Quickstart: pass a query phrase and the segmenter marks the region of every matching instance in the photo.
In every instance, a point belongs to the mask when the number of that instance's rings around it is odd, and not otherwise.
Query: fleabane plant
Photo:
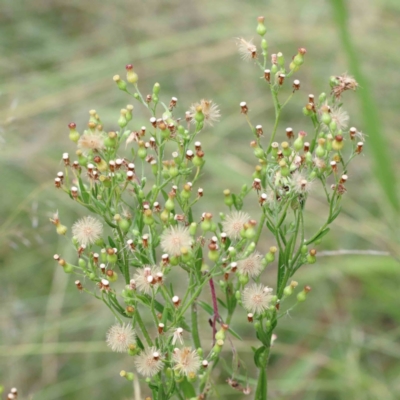
[[[346,75],[330,77],[330,94],[301,95],[301,81],[292,78],[304,63],[306,52],[302,47],[288,64],[281,53],[268,55],[264,17],[258,17],[257,33],[261,36],[260,44],[238,38],[238,48],[242,57],[261,68],[263,78],[260,82],[270,94],[276,115],[270,130],[251,122],[250,106],[241,101],[239,109],[249,126],[256,166],[253,174],[237,194],[227,189],[221,195],[221,213],[217,216],[210,213],[211,204],[207,204],[207,190],[201,186],[201,172],[206,160],[207,148],[196,138],[203,129],[210,129],[220,118],[219,107],[211,100],[201,100],[188,107],[184,116],[176,115],[177,97],[164,104],[160,98],[160,85],[156,82],[150,95],[143,96],[138,88],[139,77],[130,64],[126,66],[126,81],[117,75],[113,77],[119,89],[149,111],[149,123],[138,127],[134,117],[134,107],[130,104],[120,111],[116,130],[107,131],[96,110],[91,110],[87,127],[81,134],[74,123],[69,124],[69,137],[77,146],[76,161],[64,152],[65,171],[57,174],[55,185],[89,213],[72,226],[72,240],[77,256],[68,262],[60,255],[53,256],[66,272],[78,275],[77,289],[97,298],[114,314],[116,323],[106,332],[106,343],[112,350],[132,355],[131,371],[121,371],[120,375],[131,381],[137,375],[148,387],[153,399],[198,399],[213,398],[213,371],[221,356],[234,360],[225,381],[233,388],[258,400],[267,399],[267,364],[279,319],[298,303],[305,301],[311,287],[302,285],[301,289],[292,277],[302,265],[316,263],[318,253],[315,248],[340,212],[342,197],[346,193],[348,164],[362,152],[365,136],[354,127],[347,129],[349,118],[342,105],[342,94],[357,87],[355,80]],[[240,337],[234,329],[233,315],[239,309],[236,323],[242,318],[252,326],[259,343],[253,350],[257,377],[247,380],[249,374],[233,349]],[[308,197],[314,191],[323,193],[328,203],[326,221],[316,232],[309,232],[304,212]],[[303,96],[305,105],[298,118],[311,129],[295,133],[291,127],[284,128],[279,123],[285,107],[293,96]],[[68,231],[56,213],[51,219],[60,235],[66,235]],[[209,314],[211,328],[199,329],[198,318],[200,313]],[[276,281],[266,280],[263,273],[267,267],[276,270]],[[265,239],[275,244],[265,251]],[[252,214],[242,210],[245,203]]]

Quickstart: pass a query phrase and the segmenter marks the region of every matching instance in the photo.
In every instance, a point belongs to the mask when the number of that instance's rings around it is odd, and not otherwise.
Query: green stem
[[[257,244],[260,238],[262,231],[263,228],[265,223],[266,217],[265,212],[266,214],[266,210],[263,210],[263,214],[262,214],[256,234],[255,238],[254,239],[254,243]]]
[[[138,324],[148,345],[150,346],[154,346],[153,345],[152,341],[149,335],[142,319],[138,310],[137,308],[135,311],[135,320]]]

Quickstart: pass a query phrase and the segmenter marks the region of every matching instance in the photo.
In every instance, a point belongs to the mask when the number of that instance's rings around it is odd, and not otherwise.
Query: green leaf
[[[227,305],[219,298],[217,298],[218,303],[223,307],[226,309],[228,309]]]
[[[243,341],[242,337],[235,331],[231,328],[229,328],[228,331],[233,336],[238,339],[238,340]]]
[[[84,202],[84,203],[88,204],[89,202],[90,196],[88,192],[87,192],[85,187],[80,176],[78,178],[78,182],[82,198]]]
[[[234,194],[232,194],[233,203],[236,210],[241,210],[243,206],[243,200],[239,197]]]
[[[266,223],[266,225],[270,232],[274,235],[276,234],[276,230],[273,226],[268,220]]]
[[[208,304],[202,301],[197,301],[197,304],[200,305],[201,309],[202,307],[204,311],[205,310],[208,314],[213,315],[214,313],[214,311],[212,307]]]
[[[192,384],[188,382],[186,378],[185,377],[183,381],[179,383],[180,388],[184,394],[185,398],[188,399],[193,398],[191,397],[196,397],[196,393],[194,389]]]
[[[108,241],[110,245],[110,247],[115,248],[117,247],[115,243],[111,237],[109,235],[108,237]]]
[[[329,218],[328,223],[330,223],[334,221],[337,217],[341,211],[341,207],[339,207],[332,215],[330,219]]]
[[[265,346],[261,346],[255,351],[254,356],[254,362],[257,367],[257,368],[261,368],[262,366],[261,362],[263,354],[267,349]]]

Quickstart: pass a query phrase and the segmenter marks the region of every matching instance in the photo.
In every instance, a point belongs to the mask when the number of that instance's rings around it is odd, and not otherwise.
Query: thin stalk
[[[149,335],[142,319],[138,310],[137,308],[135,311],[135,320],[138,324],[148,345],[150,346],[154,346],[153,345],[152,341]]]

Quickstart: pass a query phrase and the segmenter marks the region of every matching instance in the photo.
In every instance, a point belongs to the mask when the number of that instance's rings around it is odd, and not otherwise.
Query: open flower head
[[[90,151],[96,151],[94,152],[100,151],[104,149],[104,140],[103,136],[97,133],[85,133],[79,138],[78,143],[78,147],[83,153],[87,155]]]
[[[207,124],[212,127],[214,122],[218,122],[221,116],[220,111],[218,105],[213,102],[212,100],[208,100],[202,99],[199,103],[195,103],[191,105],[190,109],[190,113],[193,118],[195,115],[199,106],[201,107],[201,110],[204,116],[204,124]]]
[[[161,351],[155,347],[151,347],[144,350],[135,358],[134,363],[139,373],[145,377],[151,377],[155,375],[162,370],[163,366],[163,362],[161,358]]]
[[[272,298],[273,297],[271,288],[265,287],[261,284],[251,284],[244,289],[242,293],[242,300],[244,308],[248,311],[254,314],[259,314],[266,310],[269,306]]]
[[[99,238],[100,240],[103,230],[103,226],[101,222],[97,219],[90,216],[86,216],[77,221],[72,227],[72,231],[73,235],[80,244],[86,245],[90,245],[95,243]]]
[[[250,220],[250,215],[242,211],[233,211],[232,213],[226,216],[225,220],[222,224],[224,232],[228,235],[229,238],[234,239],[240,239],[240,233],[243,228],[243,225]]]
[[[175,364],[173,369],[179,373],[179,374],[187,376],[191,375],[191,376],[195,375],[198,371],[201,365],[201,360],[196,350],[192,350],[189,346],[181,349],[176,348],[174,349],[172,357]]]
[[[137,270],[137,272],[133,277],[135,281],[137,290],[146,294],[152,294],[152,288],[156,289],[159,285],[159,278],[156,274],[162,271],[157,267],[144,266],[143,268]]]
[[[106,336],[106,340],[107,344],[113,351],[118,352],[124,352],[128,350],[129,346],[134,343],[136,338],[135,333],[130,324],[125,324],[121,325],[119,324],[114,324],[108,331]]]
[[[164,251],[171,255],[175,256],[180,254],[182,248],[190,248],[192,241],[192,237],[190,236],[188,228],[179,225],[175,226],[169,228],[164,231],[161,237],[161,246]]]
[[[237,262],[237,266],[239,274],[247,275],[251,277],[255,277],[259,276],[262,271],[262,266],[261,259],[262,261],[262,256],[259,252],[254,252],[248,257],[244,259]]]
[[[247,61],[248,60],[257,58],[257,47],[253,44],[252,40],[248,41],[242,38],[238,38],[237,40],[238,50],[239,54],[240,54],[242,59]]]

